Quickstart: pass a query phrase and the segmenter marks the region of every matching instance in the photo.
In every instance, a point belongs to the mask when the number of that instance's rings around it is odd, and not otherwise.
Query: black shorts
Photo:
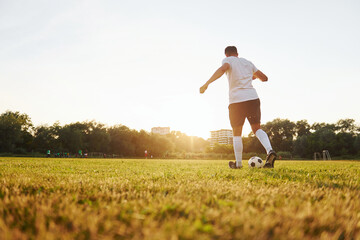
[[[261,100],[257,99],[254,100],[247,101],[243,102],[235,103],[229,105],[229,115],[230,121],[232,128],[241,127],[242,127],[245,121],[246,117],[251,125],[255,124],[259,124],[261,119],[260,101]]]

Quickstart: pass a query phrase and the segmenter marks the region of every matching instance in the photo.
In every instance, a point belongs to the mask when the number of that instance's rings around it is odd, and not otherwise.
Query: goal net
[[[322,160],[320,159],[327,160],[331,160],[331,158],[330,154],[328,150],[323,150],[322,153],[322,157],[320,152],[314,152],[314,160]]]

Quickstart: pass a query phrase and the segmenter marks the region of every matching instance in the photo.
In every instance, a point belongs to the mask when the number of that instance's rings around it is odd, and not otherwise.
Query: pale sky
[[[46,124],[52,125],[56,121],[65,124],[78,121],[95,120],[109,125],[122,124],[134,129],[150,131],[154,126],[168,126],[172,129],[205,138],[209,138],[209,131],[230,127],[228,116],[228,83],[225,75],[212,84],[204,95],[199,95],[199,87],[204,84],[221,64],[226,46],[236,45],[240,56],[250,60],[270,78],[266,84],[255,80],[254,84],[262,103],[262,124],[277,118],[286,118],[292,121],[307,119],[310,123],[319,122],[333,123],[340,119],[351,118],[360,123],[360,13],[360,1],[356,0],[262,1],[199,1],[193,0],[171,1],[147,0],[131,1],[124,0],[80,1],[24,1],[0,0],[0,113],[10,110],[28,114],[35,125]],[[251,129],[246,121],[243,135],[247,135]]]

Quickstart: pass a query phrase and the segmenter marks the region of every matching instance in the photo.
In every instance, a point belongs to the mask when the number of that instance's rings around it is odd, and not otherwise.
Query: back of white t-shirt
[[[257,93],[255,89],[252,85],[252,77],[254,72],[258,71],[258,70],[253,63],[243,58],[233,57],[235,56],[231,56],[225,58],[222,62],[222,64],[227,63],[230,65],[230,69],[226,73],[228,78],[229,84],[229,104],[257,99],[258,97]]]

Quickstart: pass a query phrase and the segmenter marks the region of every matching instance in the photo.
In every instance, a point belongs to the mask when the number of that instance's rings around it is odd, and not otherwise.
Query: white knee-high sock
[[[272,147],[269,139],[267,134],[261,129],[258,129],[255,134],[256,136],[259,140],[265,149],[268,154],[271,149],[272,151]]]
[[[242,165],[242,154],[243,148],[242,137],[240,136],[234,136],[233,139],[233,145],[236,161],[236,165],[237,167],[241,167]]]

